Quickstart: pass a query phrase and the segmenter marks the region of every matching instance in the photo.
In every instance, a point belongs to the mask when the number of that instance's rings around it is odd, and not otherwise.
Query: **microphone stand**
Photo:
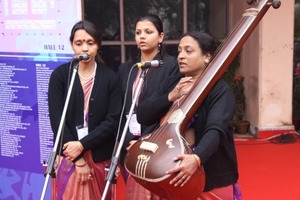
[[[50,156],[45,174],[46,174],[46,177],[40,200],[42,200],[44,199],[48,183],[50,177],[50,173],[51,175],[53,171],[53,167],[55,162],[56,152],[59,142],[62,132],[65,120],[65,118],[68,106],[70,99],[71,94],[74,83],[75,78],[75,74],[76,74],[78,69],[79,63],[74,66],[72,76],[68,90],[68,91],[62,114],[62,116],[60,122],[59,127],[56,138],[52,153],[51,152]]]
[[[135,106],[136,103],[144,81],[144,78],[146,74],[146,69],[142,68],[142,70],[138,84],[136,88],[135,94],[133,99],[129,113],[123,130],[119,144],[115,154],[112,158],[112,160],[111,165],[106,178],[106,183],[105,187],[101,200],[105,200],[108,190],[111,184],[116,182],[114,181],[116,177],[115,173],[119,159],[119,156],[125,139],[126,133],[128,129],[130,120],[134,110]]]

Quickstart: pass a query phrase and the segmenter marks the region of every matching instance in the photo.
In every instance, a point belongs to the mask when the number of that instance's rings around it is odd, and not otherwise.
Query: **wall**
[[[289,130],[293,130],[292,121],[292,80],[293,58],[293,39],[294,13],[290,11],[294,9],[294,1],[284,1],[279,9],[275,9],[271,6],[245,44],[242,51],[240,74],[245,76],[246,114],[245,118],[249,120],[251,124],[250,132],[259,137],[265,137]],[[247,4],[240,5],[237,0],[233,0],[231,7],[232,14],[230,15],[231,22],[236,21],[240,12],[248,8]]]
[[[293,128],[292,123],[292,97],[293,51],[293,38],[294,16],[294,5],[294,1],[283,1],[281,7],[277,9],[270,8],[262,21],[259,32],[259,46],[258,50],[259,54],[258,69],[259,74],[258,81],[258,89],[259,93],[257,98],[252,102],[258,102],[257,106],[253,105],[250,97],[248,102],[250,110],[258,110],[258,123],[254,124],[256,133],[260,136],[264,136],[263,132],[280,130],[285,131]],[[250,119],[253,119],[257,116],[252,114]],[[250,80],[245,84],[250,84]],[[252,96],[249,91],[248,96]]]

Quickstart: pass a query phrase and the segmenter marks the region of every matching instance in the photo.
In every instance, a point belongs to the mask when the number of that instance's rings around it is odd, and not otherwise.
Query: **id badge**
[[[76,128],[77,130],[78,140],[80,140],[84,137],[88,135],[88,127],[78,126]]]
[[[135,136],[140,136],[141,134],[141,125],[139,124],[137,120],[137,116],[136,114],[132,114],[131,118],[129,122],[129,131]],[[127,117],[128,119],[128,116]]]

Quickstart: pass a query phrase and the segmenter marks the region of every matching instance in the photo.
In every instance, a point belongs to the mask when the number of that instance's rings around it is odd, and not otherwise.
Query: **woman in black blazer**
[[[206,96],[202,104],[197,108],[195,113],[189,122],[183,135],[192,146],[193,153],[177,155],[173,160],[180,161],[180,164],[174,168],[167,171],[166,174],[171,174],[175,173],[176,175],[170,182],[171,187],[182,187],[192,178],[197,168],[203,167],[206,175],[205,181],[204,192],[199,191],[198,196],[199,199],[225,199],[227,200],[240,199],[240,191],[237,183],[238,177],[238,172],[237,159],[233,136],[233,131],[230,122],[233,116],[235,109],[235,98],[231,89],[225,81],[220,78]],[[184,34],[179,41],[178,50],[178,60],[180,72],[186,76],[183,78],[177,78],[164,81],[156,92],[148,99],[141,103],[137,111],[138,121],[144,124],[151,124],[157,121],[168,120],[172,113],[167,113],[170,107],[174,104],[179,106],[196,81],[202,74],[206,66],[210,61],[216,48],[214,40],[211,36],[203,32],[199,32],[195,31]]]
[[[123,164],[126,151],[137,139],[146,134],[151,132],[156,128],[158,124],[154,123],[146,126],[137,122],[136,119],[136,109],[140,103],[152,95],[152,94],[159,86],[162,81],[168,77],[180,74],[177,61],[175,57],[168,55],[163,52],[162,44],[164,36],[162,22],[158,16],[151,14],[149,14],[142,17],[138,18],[135,24],[135,38],[139,54],[135,60],[131,60],[124,63],[119,66],[118,73],[119,76],[122,81],[122,87],[123,101],[126,101],[124,116],[122,116],[122,130],[127,119],[126,117],[129,112],[134,94],[133,90],[135,89],[139,81],[141,69],[134,67],[130,76],[129,73],[134,64],[139,62],[143,63],[147,61],[158,60],[163,61],[163,65],[158,67],[149,68],[147,70],[143,85],[137,102],[135,106],[135,110],[131,118],[128,130],[126,133],[125,141],[122,147],[121,160],[121,164]],[[127,181],[127,193],[126,195],[127,199],[143,199],[154,198],[152,194],[138,184],[135,184],[133,179],[130,177]],[[129,78],[129,85],[127,95],[125,97],[127,81]],[[126,176],[126,173],[122,173]]]
[[[105,184],[105,169],[106,165],[110,165],[110,161],[114,146],[121,106],[121,86],[116,73],[112,70],[106,67],[99,56],[101,41],[100,34],[95,26],[87,21],[80,21],[74,25],[71,32],[70,41],[74,52],[77,56],[88,55],[78,63],[78,72],[76,75],[68,108],[62,134],[62,145],[59,145],[58,167],[56,175],[57,195],[57,199],[100,199],[104,190]],[[50,120],[53,132],[56,139],[69,85],[69,81],[73,70],[69,62],[56,68],[51,75],[49,86],[48,96]],[[107,198],[111,195],[107,193]]]

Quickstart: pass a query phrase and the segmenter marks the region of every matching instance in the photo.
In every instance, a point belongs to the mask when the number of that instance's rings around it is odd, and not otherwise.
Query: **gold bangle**
[[[199,168],[200,166],[200,159],[198,155],[194,154],[192,154],[196,160],[198,165]]]
[[[86,162],[82,164],[76,164],[75,162],[75,166],[78,167],[82,167],[86,165],[87,163]]]

